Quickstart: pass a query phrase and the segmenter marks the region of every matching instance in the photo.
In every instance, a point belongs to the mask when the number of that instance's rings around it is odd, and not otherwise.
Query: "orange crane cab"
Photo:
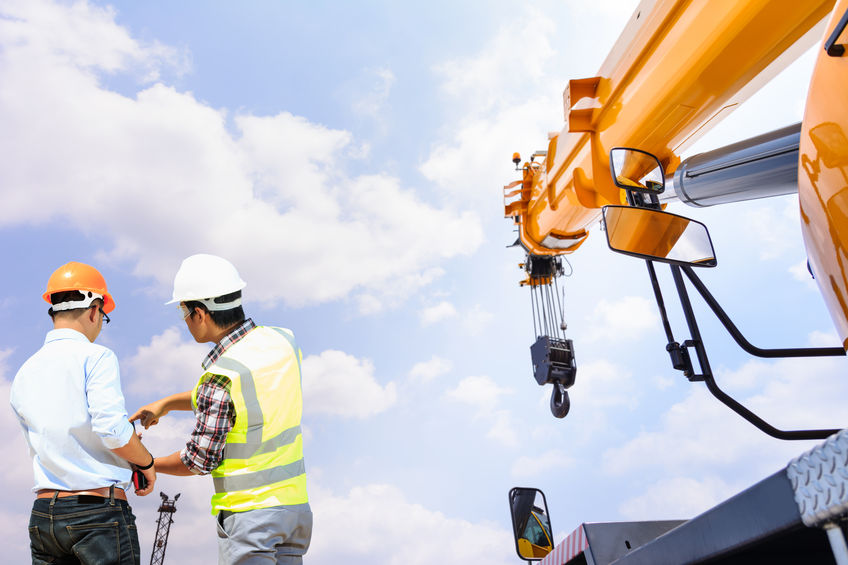
[[[844,96],[848,85],[848,55],[842,43],[848,43],[848,36],[845,32],[848,21],[848,5],[843,1],[839,5],[827,25],[828,34],[816,62],[806,105],[800,140],[800,163],[798,177],[798,186],[802,223],[801,227],[811,267],[843,343],[843,347],[848,347],[848,277],[846,273],[846,250],[848,246],[848,139],[845,134],[848,127],[848,105]]]

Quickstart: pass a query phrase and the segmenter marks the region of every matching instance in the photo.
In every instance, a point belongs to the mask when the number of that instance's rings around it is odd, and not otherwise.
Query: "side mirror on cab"
[[[624,206],[603,206],[603,221],[608,244],[611,249],[619,253],[672,264],[706,267],[713,267],[717,265],[714,249],[707,228],[703,223],[681,216],[659,210]]]
[[[656,155],[640,150],[631,148],[611,148],[610,153],[610,168],[614,184],[620,188],[631,191],[657,195],[664,192],[664,170]]]
[[[533,488],[515,487],[509,491],[510,508],[517,554],[524,560],[541,560],[553,550],[554,544],[549,514],[544,494],[541,490]]]

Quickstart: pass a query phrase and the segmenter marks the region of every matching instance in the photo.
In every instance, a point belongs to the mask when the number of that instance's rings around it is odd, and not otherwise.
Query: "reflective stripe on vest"
[[[231,379],[231,399],[236,410],[236,421],[225,443],[222,463],[212,473],[216,493],[212,498],[213,514],[222,509],[244,510],[271,506],[307,504],[304,461],[302,454],[302,432],[299,419],[301,408],[301,362],[300,353],[291,334],[279,328],[259,326],[227,350],[205,373],[195,389],[192,400],[196,403],[197,388],[208,374],[221,374]],[[269,404],[280,391],[284,394],[277,403]],[[265,401],[267,413],[263,413],[260,397]],[[274,433],[273,437],[262,437],[269,433]],[[288,428],[278,429],[288,424]]]
[[[219,367],[233,371],[240,375],[240,379],[242,395],[247,411],[247,440],[245,446],[255,445],[258,446],[261,442],[264,423],[264,418],[256,391],[255,383],[251,372],[249,368],[243,364],[233,359],[225,357],[221,357],[215,364]],[[225,453],[224,457],[227,458],[227,449],[230,443],[225,446]]]
[[[272,452],[283,446],[293,443],[302,432],[300,425],[285,430],[276,436],[267,440],[256,443],[234,444],[236,443],[226,444],[224,450],[224,457],[227,459],[247,459],[255,455],[259,455]]]
[[[265,486],[287,480],[298,476],[305,473],[305,467],[303,457],[295,462],[285,465],[251,473],[231,476],[215,477],[213,479],[215,488],[217,492],[229,492],[238,491]]]

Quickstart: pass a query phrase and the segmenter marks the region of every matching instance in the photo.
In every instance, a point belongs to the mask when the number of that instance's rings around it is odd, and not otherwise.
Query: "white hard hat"
[[[184,259],[175,277],[172,298],[167,304],[189,301],[201,301],[208,306],[210,310],[224,310],[234,308],[241,304],[241,299],[223,304],[215,304],[209,299],[233,293],[244,288],[246,284],[241,278],[233,264],[221,257],[208,254],[196,254]]]

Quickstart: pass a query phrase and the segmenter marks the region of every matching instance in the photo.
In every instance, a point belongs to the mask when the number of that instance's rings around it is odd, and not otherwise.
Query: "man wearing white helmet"
[[[146,429],[172,410],[194,410],[196,418],[195,428],[184,449],[155,460],[157,472],[175,475],[212,474],[215,490],[212,500],[212,513],[217,516],[220,564],[300,564],[311,540],[312,516],[307,495],[301,431],[302,398],[301,383],[301,353],[290,330],[268,326],[258,326],[245,317],[241,302],[241,291],[246,285],[230,262],[218,256],[199,254],[185,259],[175,277],[172,304],[176,303],[191,335],[198,343],[215,343],[214,347],[202,362],[203,372],[193,390],[172,395],[141,408],[130,419],[140,420]]]

